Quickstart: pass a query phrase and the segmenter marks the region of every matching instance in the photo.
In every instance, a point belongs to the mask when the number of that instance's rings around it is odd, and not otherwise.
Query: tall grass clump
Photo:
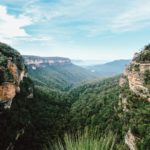
[[[87,129],[83,132],[77,132],[75,135],[65,134],[64,139],[64,141],[58,140],[58,141],[55,145],[51,146],[51,144],[43,150],[45,150],[78,150],[113,150],[115,142],[116,136],[115,136],[111,133],[105,134],[107,135],[99,136],[96,131],[88,130]],[[49,148],[52,147],[54,148]]]

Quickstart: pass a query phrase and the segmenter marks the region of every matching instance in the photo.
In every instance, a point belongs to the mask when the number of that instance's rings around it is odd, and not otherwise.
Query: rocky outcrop
[[[138,57],[143,53],[139,53],[139,55],[136,52],[136,55],[130,65],[126,68],[124,73],[120,80],[120,86],[123,86],[123,84],[128,83],[129,85],[130,90],[136,94],[137,95],[141,97],[146,99],[146,100],[150,102],[150,92],[149,85],[146,85],[145,78],[146,78],[145,73],[148,71],[150,71],[150,63],[149,61],[143,62],[144,61],[140,62],[136,61],[136,57]]]
[[[20,91],[20,83],[25,75],[26,74],[24,62],[21,56],[17,51],[5,44],[1,43],[0,44],[0,106],[4,108],[4,109],[9,108],[10,108],[13,98],[17,95],[15,94]]]
[[[125,136],[125,142],[128,146],[130,149],[131,150],[137,150],[136,143],[135,142],[136,140],[134,135],[132,133],[130,128]]]
[[[145,69],[143,66],[144,66],[143,64],[139,64],[139,67],[140,69],[142,65],[142,70],[141,72],[141,69],[138,70],[140,71],[133,71],[133,70],[128,72],[127,78],[128,76],[130,90],[131,90],[138,95],[142,97],[147,99],[148,102],[150,97],[150,92],[148,88],[144,83],[144,74],[147,69],[147,66]],[[149,66],[150,68],[150,65]]]
[[[131,111],[138,109],[137,106],[133,108],[132,106],[134,105],[133,102],[136,103],[136,102],[144,100],[145,104],[146,103],[150,102],[150,45],[147,45],[140,53],[136,53],[132,61],[129,66],[127,66],[123,74],[120,79],[119,84],[121,90],[119,100],[120,98],[119,104],[119,108],[121,108],[123,112],[123,114],[127,115],[130,114],[130,115],[133,114],[129,112],[133,112]],[[128,146],[130,150],[137,150],[136,141],[137,138],[135,136],[132,132],[131,128],[130,127],[134,125],[132,124],[131,126],[130,122],[132,119],[132,123],[134,122],[132,116],[129,117],[131,117],[128,121],[127,119],[128,125],[124,125],[127,129],[125,136],[125,142],[127,146]],[[132,97],[131,96],[135,95],[134,98]],[[134,99],[134,101],[131,100]]]
[[[12,83],[4,83],[4,84],[0,86],[0,102],[5,103],[4,108],[10,108],[12,100],[15,96],[16,94],[16,86]]]

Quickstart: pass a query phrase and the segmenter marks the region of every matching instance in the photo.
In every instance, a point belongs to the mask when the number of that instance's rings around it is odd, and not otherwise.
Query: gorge
[[[126,68],[123,74],[110,78],[100,79],[85,69],[71,63],[70,59],[59,57],[48,57],[44,58],[35,56],[22,56],[14,49],[6,44],[0,43],[0,127],[0,149],[3,150],[45,150],[45,149],[54,150],[53,146],[58,144],[58,138],[63,143],[65,143],[64,137],[67,133],[75,135],[79,131],[84,132],[85,128],[96,129],[96,133],[103,139],[108,139],[111,134],[113,135],[109,143],[109,147],[112,147],[117,150],[149,150],[150,146],[150,134],[149,136],[150,128],[150,55],[150,46],[145,46],[143,50],[140,53],[136,54],[131,62]]]

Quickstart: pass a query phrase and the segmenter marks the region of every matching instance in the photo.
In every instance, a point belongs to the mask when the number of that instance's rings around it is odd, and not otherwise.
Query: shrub
[[[146,70],[144,74],[144,81],[146,85],[150,84],[150,70]]]
[[[79,132],[78,133],[74,135],[66,134],[64,138],[64,142],[60,142],[62,141],[60,139],[57,144],[54,145],[52,149],[55,150],[112,150],[114,147],[116,136],[115,136],[111,133],[109,133],[106,135],[100,137],[95,130],[87,130],[89,129],[85,130],[84,131],[83,133]],[[45,150],[49,150],[50,148],[51,147],[46,147]]]

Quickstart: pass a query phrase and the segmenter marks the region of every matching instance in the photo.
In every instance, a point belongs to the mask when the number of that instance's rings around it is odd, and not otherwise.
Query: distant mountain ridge
[[[125,60],[121,59],[122,60],[114,60],[114,61],[103,64],[91,66],[85,67],[92,72],[97,74],[101,76],[114,76],[122,73],[124,69],[126,66],[127,65],[129,64],[131,60],[127,60],[129,59]]]
[[[116,60],[108,63],[90,66],[82,67],[79,66],[74,64],[71,59],[62,57],[48,57],[30,56],[24,55],[26,56],[23,56],[28,69],[29,74],[34,81],[37,85],[46,85],[46,86],[62,90],[67,90],[83,82],[96,79],[98,78],[102,78],[109,77],[121,74],[124,70],[125,66],[129,64],[130,60]]]
[[[82,82],[90,80],[97,78],[97,76],[88,70],[79,66],[73,64],[70,59],[61,57],[48,57],[30,56],[24,56],[25,63],[27,66],[29,75],[30,75],[36,85],[40,85],[50,87],[48,88],[58,89],[63,91],[68,90],[74,86]]]
[[[67,64],[71,64],[71,60],[69,58],[59,57],[44,57],[36,56],[28,55],[24,55],[23,57],[25,61],[26,64],[29,65],[33,65],[37,66],[45,64],[52,65],[60,65],[58,64],[62,65]]]

